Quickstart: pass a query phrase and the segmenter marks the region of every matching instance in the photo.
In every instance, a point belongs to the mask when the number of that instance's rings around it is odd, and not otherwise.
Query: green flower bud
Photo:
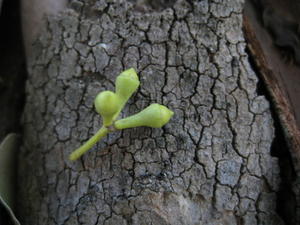
[[[137,89],[140,83],[136,71],[132,68],[124,71],[118,76],[115,83],[116,89],[116,93],[119,97],[121,101],[122,106],[120,110],[121,110],[131,96]]]
[[[154,128],[159,128],[163,126],[167,123],[168,123],[170,119],[173,115],[174,113],[166,107],[162,105],[158,104],[152,104],[140,112],[136,114],[126,118],[116,121],[114,125],[116,129],[122,129],[135,127],[142,126],[146,126]]]
[[[110,91],[102,91],[104,92],[100,92],[96,97],[94,103],[96,110],[102,117],[104,126],[108,126],[112,124],[114,115],[119,111],[120,107],[120,103],[119,98],[114,92]]]

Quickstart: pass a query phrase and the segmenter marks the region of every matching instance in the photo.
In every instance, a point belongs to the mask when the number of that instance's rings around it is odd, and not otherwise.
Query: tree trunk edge
[[[257,78],[250,66],[244,49],[245,44],[241,29],[242,19],[242,2],[230,1],[226,3],[177,1],[173,7],[159,12],[134,13],[131,4],[125,1],[115,1],[109,3],[101,2],[96,5],[82,5],[77,12],[68,9],[62,16],[48,18],[48,25],[34,47],[35,59],[29,63],[29,78],[27,84],[27,102],[24,114],[24,144],[20,158],[21,200],[19,210],[26,224],[149,224],[214,224],[218,222],[225,224],[262,224],[266,220],[273,224],[283,224],[275,211],[276,194],[279,184],[279,170],[277,160],[269,154],[274,132],[268,101],[262,96],[257,96],[256,89]],[[105,142],[100,143],[80,161],[72,163],[67,160],[68,154],[100,127],[99,118],[92,109],[93,98],[99,90],[113,89],[112,84],[117,74],[128,67],[135,67],[140,72],[141,88],[124,111],[124,115],[129,115],[146,106],[153,101],[165,104],[175,111],[174,119],[163,129],[138,128],[109,136]],[[95,12],[87,18],[79,13]],[[101,15],[101,20],[94,16]]]

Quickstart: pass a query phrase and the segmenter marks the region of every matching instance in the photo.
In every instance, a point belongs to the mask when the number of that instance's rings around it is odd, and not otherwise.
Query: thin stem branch
[[[73,161],[79,158],[86,152],[91,148],[100,140],[105,136],[106,136],[109,131],[106,127],[102,126],[97,132],[95,135],[90,138],[87,142],[70,154],[69,159]]]

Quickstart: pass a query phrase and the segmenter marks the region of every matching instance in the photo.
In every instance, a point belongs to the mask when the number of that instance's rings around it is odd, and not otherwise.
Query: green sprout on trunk
[[[94,136],[90,138],[87,142],[70,154],[69,159],[71,160],[75,160],[79,158],[110,132],[124,129],[129,128],[144,126],[155,128],[160,128],[169,122],[174,113],[165,106],[156,103],[149,106],[140,112],[131,116],[118,120],[117,119],[120,113],[127,102],[134,92],[136,91],[140,84],[137,74],[133,68],[131,68],[122,72],[117,78],[115,84],[116,88],[115,93],[111,91],[104,91],[99,93],[96,97],[94,103],[96,110],[100,115],[102,117],[103,125]]]

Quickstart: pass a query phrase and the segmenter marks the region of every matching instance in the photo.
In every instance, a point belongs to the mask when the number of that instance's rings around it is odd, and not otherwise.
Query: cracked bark
[[[273,122],[267,100],[256,92],[257,78],[248,61],[242,29],[242,15],[243,1],[194,1],[178,0],[175,4],[164,7],[157,0],[151,5],[141,1],[73,1],[69,2],[70,8],[60,15],[47,18],[47,25],[34,45],[28,64],[29,75],[26,90],[27,99],[24,114],[24,143],[20,153],[19,180],[19,212],[23,224],[149,224],[250,224],[285,224],[276,213],[276,196],[280,181],[278,159],[271,156],[270,151],[274,133]],[[139,72],[141,87],[125,108],[122,117],[136,112],[154,101],[166,105],[175,112],[173,119],[162,129],[136,128],[109,135],[105,140],[98,144],[80,160],[73,162],[68,161],[68,154],[90,137],[101,125],[100,118],[92,107],[94,97],[99,91],[113,89],[113,82],[120,71],[133,66]]]

